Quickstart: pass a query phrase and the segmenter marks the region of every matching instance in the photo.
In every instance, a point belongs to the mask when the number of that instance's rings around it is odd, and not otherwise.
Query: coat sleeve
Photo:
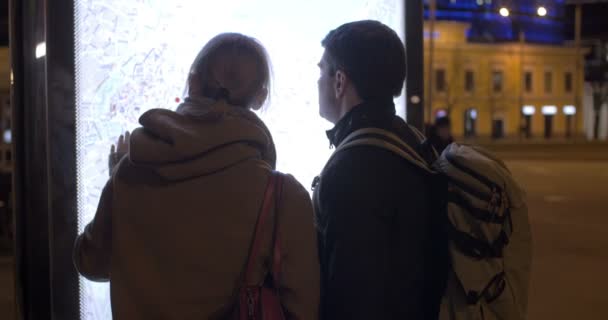
[[[288,313],[288,319],[297,319],[301,320],[318,319],[319,291],[319,267],[317,251],[317,243],[311,201],[308,192],[291,176],[285,176],[281,205],[279,213],[279,228],[281,236],[282,265],[280,287],[281,300]]]
[[[322,240],[320,253],[322,264],[322,292],[321,319],[419,319],[423,287],[424,236],[423,207],[419,206],[424,200],[418,193],[415,178],[402,176],[403,160],[380,151],[359,148],[345,151],[343,156],[349,159],[328,168],[321,179],[319,208],[323,223],[318,227]]]
[[[79,273],[88,279],[94,281],[109,281],[110,275],[110,269],[112,222],[112,205],[113,195],[112,178],[106,184],[102,192],[96,213],[94,219],[85,227],[84,232],[77,237],[74,248],[73,255],[73,259],[75,266]]]

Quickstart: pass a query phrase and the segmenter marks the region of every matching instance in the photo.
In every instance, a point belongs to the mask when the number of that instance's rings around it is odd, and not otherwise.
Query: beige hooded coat
[[[268,178],[275,164],[275,150],[269,131],[252,111],[228,105],[222,101],[199,100],[186,102],[176,112],[158,109],[147,112],[140,117],[141,126],[131,134],[129,154],[118,163],[102,193],[95,218],[77,239],[74,254],[75,265],[81,274],[93,281],[110,281],[113,315],[115,319],[210,319],[232,304],[247,257],[249,248]],[[292,176],[286,176],[278,219],[281,238],[283,263],[281,285],[281,298],[292,319],[317,319],[319,293],[319,271],[312,209],[308,193]],[[257,265],[256,278],[260,283],[266,271],[270,252],[272,219],[266,228],[266,241]]]

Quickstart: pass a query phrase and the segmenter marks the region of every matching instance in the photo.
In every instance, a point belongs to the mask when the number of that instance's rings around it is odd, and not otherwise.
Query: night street
[[[608,223],[608,162],[571,162],[509,161],[509,165],[517,178],[527,190],[534,242],[534,252],[531,289],[530,294],[530,319],[604,319],[602,310],[608,303],[608,273],[608,236],[606,230]]]

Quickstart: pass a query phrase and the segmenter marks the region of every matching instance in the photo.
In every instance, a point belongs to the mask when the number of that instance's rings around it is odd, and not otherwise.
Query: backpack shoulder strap
[[[420,143],[427,139],[426,138],[424,134],[419,130],[415,127],[409,124],[408,125],[409,129],[416,135]]]
[[[405,159],[411,163],[430,173],[434,173],[434,172],[420,155],[406,143],[400,139],[397,135],[385,130],[376,128],[364,128],[355,131],[346,137],[343,142],[339,145],[330,158],[330,162],[333,157],[341,151],[358,146],[372,146],[387,150]]]

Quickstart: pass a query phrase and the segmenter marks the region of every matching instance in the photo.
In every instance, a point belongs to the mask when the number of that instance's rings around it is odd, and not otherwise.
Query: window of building
[[[567,94],[572,92],[573,84],[573,79],[572,74],[571,72],[567,72],[565,73],[564,82],[564,88]]]
[[[544,85],[545,93],[552,93],[552,83],[553,81],[552,76],[552,72],[548,71],[546,71],[544,77]]]
[[[436,90],[439,92],[444,92],[446,88],[446,74],[444,69],[437,69],[436,72],[435,76],[436,84]]]
[[[533,90],[533,77],[532,72],[528,71],[524,73],[524,82],[525,92],[527,93],[531,93]]]
[[[465,88],[466,92],[470,92],[469,93],[474,91],[475,84],[474,81],[474,75],[473,71],[469,70],[468,69],[465,73]]]
[[[500,92],[502,92],[503,88],[503,86],[504,76],[502,71],[493,71],[492,77],[493,91],[497,93]]]

